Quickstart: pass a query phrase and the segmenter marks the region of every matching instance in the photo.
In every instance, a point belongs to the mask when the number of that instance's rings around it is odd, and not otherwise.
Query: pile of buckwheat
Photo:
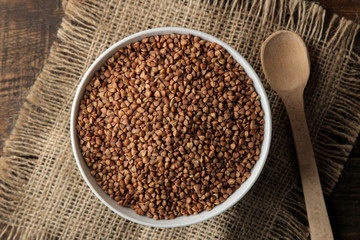
[[[77,128],[82,154],[93,175],[101,188],[121,206],[130,207],[137,213],[155,219],[171,219],[183,215],[197,214],[204,210],[208,211],[224,201],[250,176],[250,172],[259,157],[264,131],[263,113],[258,95],[254,89],[252,80],[248,77],[241,66],[218,44],[205,41],[196,36],[171,34],[146,38],[120,49],[106,61],[87,86],[80,107]]]

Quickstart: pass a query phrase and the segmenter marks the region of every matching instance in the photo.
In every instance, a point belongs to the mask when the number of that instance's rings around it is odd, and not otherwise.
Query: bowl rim
[[[154,227],[172,228],[192,225],[212,218],[222,213],[233,206],[243,198],[252,187],[260,176],[266,162],[270,147],[272,131],[272,126],[271,111],[267,95],[261,81],[254,70],[241,54],[225,42],[209,34],[200,31],[187,28],[175,27],[164,27],[160,28],[155,28],[135,33],[118,41],[98,56],[83,76],[77,88],[72,105],[70,123],[70,132],[72,149],[78,167],[88,186],[100,201],[114,212],[122,217],[139,224]],[[120,48],[149,36],[171,34],[169,33],[182,34],[190,34],[211,42],[215,42],[225,48],[242,67],[249,77],[253,80],[253,84],[256,91],[260,96],[261,107],[264,112],[264,139],[261,147],[260,156],[251,172],[251,176],[235,191],[226,200],[209,211],[204,211],[196,215],[182,216],[169,220],[155,220],[151,219],[146,216],[137,215],[129,216],[116,208],[127,209],[118,205],[115,200],[111,199],[96,183],[95,178],[90,174],[90,170],[84,160],[80,150],[76,127],[79,105],[84,93],[86,86],[91,79],[95,71],[99,69],[102,64]],[[146,217],[147,221],[138,220]],[[255,175],[252,173],[256,169]],[[234,196],[237,191],[238,193]]]

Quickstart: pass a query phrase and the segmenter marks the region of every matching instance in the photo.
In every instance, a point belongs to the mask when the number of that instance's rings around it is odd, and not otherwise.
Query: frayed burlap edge
[[[321,125],[326,126],[317,131],[317,136],[312,136],[314,146],[317,159],[321,159],[319,168],[325,193],[330,194],[338,178],[360,130],[359,82],[360,60],[359,56],[352,52],[355,37],[359,29],[359,25],[334,15],[329,25],[325,28],[325,10],[313,3],[309,3],[297,0],[287,2],[283,1],[259,0],[250,2],[212,3],[231,12],[247,10],[249,17],[261,17],[266,21],[272,21],[276,27],[272,30],[283,29],[291,29],[303,35],[323,41],[329,49],[341,49],[350,53],[343,65],[343,75],[337,86],[337,90],[340,94],[336,96]],[[10,223],[11,212],[16,210],[18,201],[23,197],[23,193],[29,178],[34,173],[33,168],[42,152],[43,146],[47,144],[47,137],[33,130],[33,126],[41,127],[46,134],[50,129],[58,127],[52,112],[58,112],[57,103],[61,101],[61,92],[54,96],[54,92],[66,90],[66,82],[59,86],[57,81],[48,81],[48,76],[60,73],[67,76],[78,77],[76,72],[72,73],[56,67],[62,62],[77,61],[71,50],[64,48],[63,44],[71,36],[76,36],[81,41],[86,41],[87,29],[94,27],[90,24],[93,19],[82,19],[84,26],[71,24],[84,10],[79,7],[79,3],[70,1],[64,5],[67,5],[66,14],[58,34],[58,40],[52,47],[48,62],[32,88],[20,113],[19,118],[10,137],[6,142],[0,162],[0,209],[1,223]],[[301,189],[292,189],[283,200],[282,214],[278,214],[278,218],[273,227],[276,231],[267,234],[266,238],[286,238],[291,239],[304,237],[304,229],[306,229],[306,220],[301,193]],[[16,225],[8,224],[0,236],[8,235],[9,239],[21,235],[23,223],[16,223]],[[55,91],[43,91],[45,85]],[[37,235],[36,238],[43,238],[47,235]],[[309,25],[312,31],[308,32]],[[284,7],[288,9],[283,12]],[[295,214],[299,219],[294,218]]]

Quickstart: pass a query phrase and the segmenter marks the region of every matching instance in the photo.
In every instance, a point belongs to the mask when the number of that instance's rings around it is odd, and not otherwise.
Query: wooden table
[[[43,0],[0,0],[0,117],[0,155],[4,139],[8,137],[13,127],[18,115],[23,101],[34,81],[46,61],[50,47],[56,36],[57,29],[59,28],[61,19],[63,15],[62,5],[60,0],[51,1]],[[342,175],[332,194],[326,200],[334,232],[338,239],[360,239],[360,142],[359,138],[350,156],[348,161],[345,165]],[[360,7],[360,0],[320,0],[320,3],[331,13],[335,13],[353,20],[359,21]],[[356,43],[357,47],[360,47],[360,37],[358,37]]]

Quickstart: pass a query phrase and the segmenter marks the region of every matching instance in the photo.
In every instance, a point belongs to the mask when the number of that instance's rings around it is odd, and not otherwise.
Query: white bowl
[[[90,188],[101,201],[114,212],[123,217],[134,222],[145,225],[155,227],[163,227],[167,228],[185,226],[195,224],[211,218],[218,215],[226,210],[243,198],[246,193],[250,190],[258,178],[265,164],[270,146],[271,136],[271,112],[267,96],[262,84],[254,70],[246,60],[234,49],[224,42],[215,37],[205,33],[191,29],[171,27],[157,28],[139,32],[123,39],[113,45],[99,56],[86,72],[79,85],[74,98],[71,114],[71,135],[72,147],[76,161],[82,175]],[[181,34],[190,34],[201,38],[210,42],[215,42],[225,48],[244,69],[248,76],[253,80],[253,84],[256,91],[260,96],[261,105],[264,112],[264,118],[265,122],[264,131],[264,139],[262,143],[260,157],[251,171],[251,176],[224,202],[216,206],[210,211],[203,211],[197,215],[183,216],[168,220],[154,220],[147,217],[136,214],[135,211],[129,208],[119,206],[116,201],[110,198],[97,184],[95,178],[91,175],[88,167],[82,156],[77,135],[76,126],[77,119],[80,102],[83,96],[86,86],[96,71],[100,69],[104,62],[115,53],[119,49],[129,44],[150,36],[170,34],[172,33]]]

